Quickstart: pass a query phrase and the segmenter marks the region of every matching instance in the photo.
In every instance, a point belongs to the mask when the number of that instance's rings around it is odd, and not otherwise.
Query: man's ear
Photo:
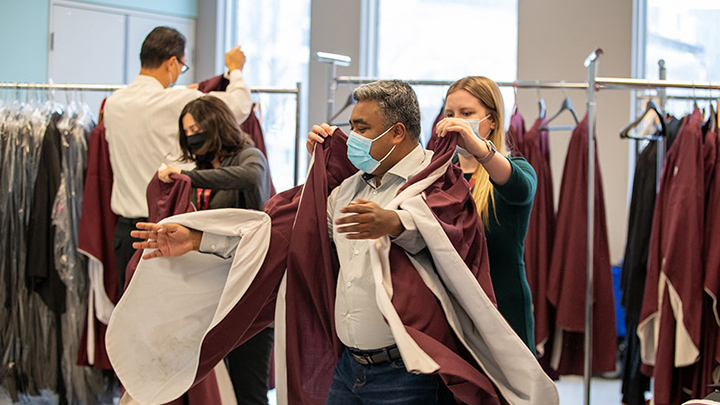
[[[393,135],[393,139],[397,141],[397,143],[399,143],[403,141],[405,137],[409,135],[407,130],[403,123],[397,123],[393,129],[392,133]]]

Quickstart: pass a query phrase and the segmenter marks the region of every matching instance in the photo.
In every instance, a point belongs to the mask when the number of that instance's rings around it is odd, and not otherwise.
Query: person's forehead
[[[358,121],[363,121],[369,124],[378,123],[382,121],[378,104],[376,101],[358,101],[355,105],[351,114],[350,120],[351,122]]]

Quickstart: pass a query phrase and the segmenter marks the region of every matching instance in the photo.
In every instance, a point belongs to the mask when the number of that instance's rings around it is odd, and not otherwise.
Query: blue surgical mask
[[[479,124],[487,119],[492,115],[488,114],[487,116],[482,119],[463,119],[469,123],[471,128],[475,134],[478,138],[482,138],[479,133]]]
[[[381,159],[379,161],[373,158],[370,154],[370,150],[373,142],[381,138],[395,126],[393,125],[380,135],[374,139],[369,139],[362,136],[353,131],[351,131],[347,141],[347,155],[352,164],[361,171],[367,173],[371,173],[376,170],[379,166],[393,151],[397,145],[394,145],[392,149]]]

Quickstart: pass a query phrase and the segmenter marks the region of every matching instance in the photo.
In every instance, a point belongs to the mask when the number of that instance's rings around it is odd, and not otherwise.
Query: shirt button
[[[378,194],[377,190],[373,190],[372,193],[373,194],[375,195]]]
[[[359,251],[357,250],[355,250],[354,253],[354,255],[359,255]]]
[[[673,176],[676,176],[678,174],[679,168],[678,166],[675,166],[673,172]]]
[[[350,319],[351,318],[351,314],[349,313],[347,313],[345,317],[347,318],[345,319]]]
[[[215,250],[216,249],[216,245],[214,244],[212,244],[211,247],[212,250]]]
[[[347,288],[350,288],[352,284],[351,282],[347,282]]]

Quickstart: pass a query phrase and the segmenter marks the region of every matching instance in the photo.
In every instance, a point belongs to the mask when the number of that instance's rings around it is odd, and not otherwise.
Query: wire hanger
[[[518,91],[517,86],[515,81],[513,81],[512,86],[514,93],[514,103],[512,112],[511,116],[516,114],[518,110]]]
[[[654,100],[655,99],[650,98],[647,103],[645,112],[634,121],[622,128],[620,132],[620,138],[624,139],[647,140],[655,140],[666,137],[667,133],[666,125],[664,115],[660,110]],[[652,113],[656,114],[660,122],[661,130],[659,137],[655,135],[647,136],[638,136],[630,135],[630,131],[639,125],[647,115]]]
[[[536,88],[537,95],[538,99],[538,117],[541,118],[546,118],[547,111],[546,110],[546,105],[544,100],[541,94],[538,80],[536,80],[536,84],[538,85]]]
[[[573,107],[570,99],[567,95],[564,88],[561,88],[564,95],[564,99],[562,101],[560,109],[551,117],[546,121],[546,127],[542,130],[570,130],[575,128],[573,127],[564,126],[558,127],[547,127],[547,123],[548,124],[555,119],[564,111],[569,111],[572,115],[573,118],[576,125],[579,123],[578,117]]]

